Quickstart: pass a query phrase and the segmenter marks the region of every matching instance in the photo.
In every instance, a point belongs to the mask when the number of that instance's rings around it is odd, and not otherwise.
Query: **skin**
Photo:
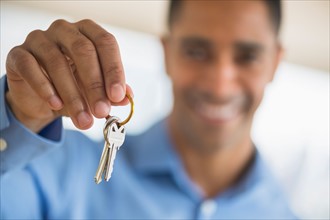
[[[173,84],[174,106],[168,121],[170,134],[176,149],[189,176],[199,189],[204,197],[212,197],[228,188],[240,178],[252,157],[254,150],[250,136],[251,127],[253,116],[262,99],[265,86],[271,81],[281,56],[282,51],[272,26],[266,6],[260,1],[187,1],[183,3],[179,16],[171,26],[169,35],[163,38],[166,67]],[[125,97],[125,92],[133,95],[129,86],[125,84],[125,77],[118,45],[114,36],[90,20],[85,20],[75,23],[57,20],[45,31],[32,31],[23,44],[12,49],[7,58],[7,75],[9,90],[6,94],[8,104],[17,119],[33,132],[38,132],[57,117],[64,116],[70,117],[77,128],[86,129],[92,126],[93,116],[100,118],[107,116],[112,105],[124,105],[129,102]]]
[[[272,80],[282,54],[282,50],[277,40],[277,36],[273,28],[266,5],[260,1],[184,1],[176,19],[171,26],[169,34],[163,39],[167,71],[173,83],[174,103],[173,110],[169,118],[169,129],[175,146],[180,155],[189,176],[205,197],[211,197],[223,191],[232,185],[243,175],[245,169],[253,157],[254,149],[250,135],[253,116],[262,99],[266,85]]]

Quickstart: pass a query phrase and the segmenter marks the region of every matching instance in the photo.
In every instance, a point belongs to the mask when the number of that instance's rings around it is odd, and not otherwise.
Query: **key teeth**
[[[98,184],[103,180],[107,181],[108,183],[112,175],[114,162],[114,159],[115,161],[117,151],[119,150],[125,139],[125,134],[126,134],[124,126],[119,126],[118,128],[118,121],[119,119],[115,117],[109,117],[107,120],[103,130],[105,142],[104,148],[102,152],[101,157],[97,171],[97,172],[94,178],[95,183]]]
[[[102,179],[101,178],[99,179],[95,177],[94,180],[96,184],[98,184],[102,182]]]

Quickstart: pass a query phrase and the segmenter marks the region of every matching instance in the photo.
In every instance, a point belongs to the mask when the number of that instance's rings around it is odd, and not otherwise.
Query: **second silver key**
[[[111,177],[111,175],[113,171],[114,162],[116,157],[116,154],[117,152],[124,142],[126,133],[125,131],[125,127],[124,126],[120,126],[118,121],[115,121],[117,122],[111,124],[111,125],[108,129],[108,137],[107,137],[110,144],[108,147],[110,148],[109,150],[108,157],[105,174],[105,180],[108,181]]]
[[[112,117],[108,118],[105,124],[103,129],[105,142],[103,150],[101,156],[99,164],[94,178],[95,182],[98,184],[102,181],[102,175],[105,173],[108,159],[109,157],[110,148],[109,147],[110,143],[108,142],[108,138],[109,128],[112,123],[117,123],[118,119],[117,117]]]

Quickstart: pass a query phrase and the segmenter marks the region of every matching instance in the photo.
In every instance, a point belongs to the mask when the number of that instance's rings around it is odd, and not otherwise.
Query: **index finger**
[[[112,103],[117,103],[122,101],[125,97],[126,89],[125,76],[120,54],[119,47],[115,37],[97,24],[90,20],[84,20],[77,23],[80,31],[82,33],[92,41],[96,48],[103,75],[106,91],[107,96]]]

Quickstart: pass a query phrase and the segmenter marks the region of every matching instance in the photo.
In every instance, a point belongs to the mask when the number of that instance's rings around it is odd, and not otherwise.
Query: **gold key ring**
[[[134,103],[132,97],[128,94],[126,94],[126,98],[127,97],[129,101],[131,106],[129,115],[128,116],[125,120],[119,123],[120,126],[124,125],[128,122],[129,122],[133,114],[134,110]]]
[[[126,94],[126,98],[127,97],[129,101],[131,106],[130,111],[130,112],[127,118],[121,122],[119,122],[119,126],[123,126],[124,125],[128,122],[129,122],[133,114],[134,110],[134,104],[133,100],[129,94]],[[105,118],[107,119],[112,116],[110,116],[110,115]]]

